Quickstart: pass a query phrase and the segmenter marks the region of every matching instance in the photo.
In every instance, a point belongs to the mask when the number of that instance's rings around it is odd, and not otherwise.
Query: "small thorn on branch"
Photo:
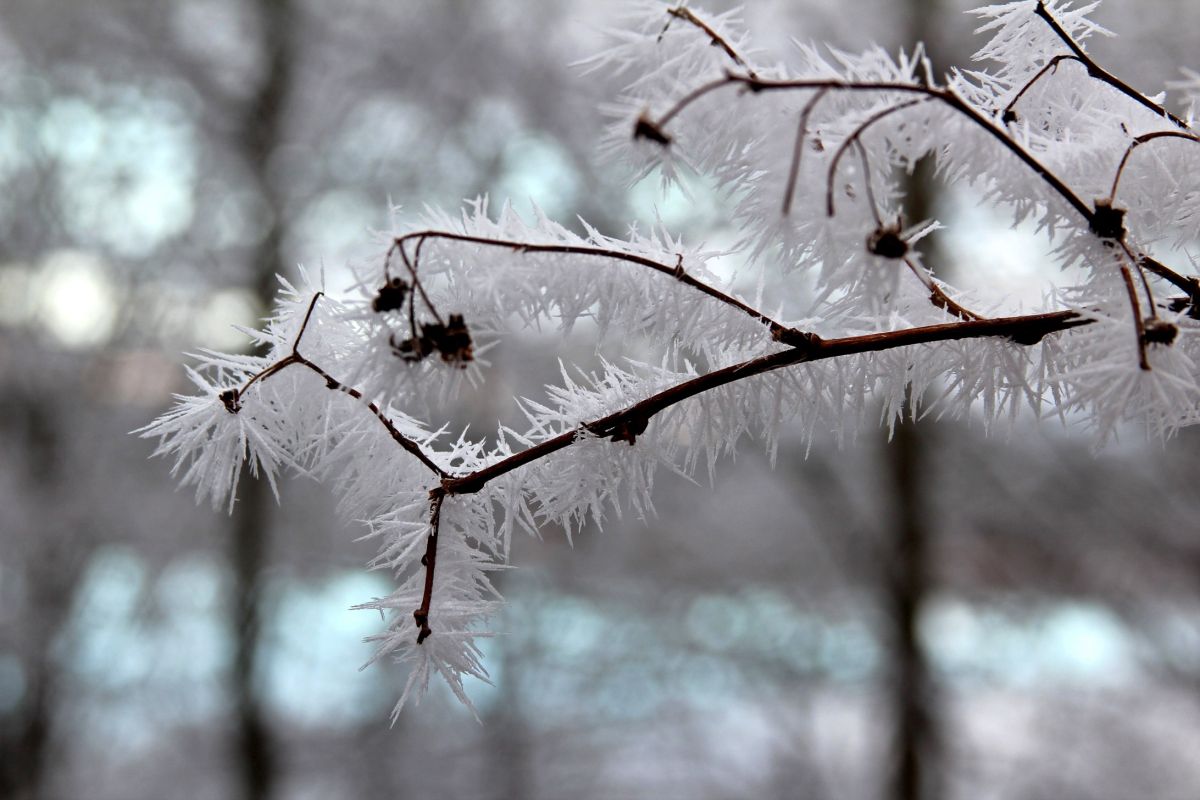
[[[660,126],[643,113],[638,118],[635,124],[633,135],[634,140],[645,139],[655,142],[665,147],[670,145],[672,141],[671,137],[662,130]]]

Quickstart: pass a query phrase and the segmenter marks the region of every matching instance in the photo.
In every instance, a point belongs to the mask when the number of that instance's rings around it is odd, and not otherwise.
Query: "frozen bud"
[[[901,259],[908,253],[908,243],[900,236],[898,228],[885,226],[874,230],[867,239],[867,247],[870,252],[881,257],[892,259]]]
[[[440,330],[440,337],[435,344],[444,361],[458,364],[462,366],[473,359],[473,343],[462,314],[451,314],[445,327]]]
[[[1089,225],[1093,233],[1102,238],[1116,240],[1123,239],[1126,233],[1123,222],[1127,210],[1111,206],[1111,201],[1105,200],[1097,200]]]
[[[432,348],[426,337],[412,337],[399,341],[393,337],[390,343],[394,354],[406,362],[414,363],[422,360],[432,352]]]
[[[396,277],[388,281],[384,286],[380,288],[377,295],[372,302],[372,307],[374,311],[379,313],[402,308],[407,296],[410,287],[403,279]]]
[[[1143,325],[1143,339],[1146,344],[1170,346],[1178,336],[1178,328],[1175,324],[1158,319],[1146,319]]]
[[[238,413],[241,408],[239,393],[237,389],[228,389],[223,391],[219,394],[219,398],[228,412],[232,414]]]

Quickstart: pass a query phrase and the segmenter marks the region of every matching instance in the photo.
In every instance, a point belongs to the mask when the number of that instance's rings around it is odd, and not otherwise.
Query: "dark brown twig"
[[[1136,290],[1130,271],[1126,265],[1122,264],[1119,269],[1126,289],[1134,321],[1137,342],[1139,365],[1142,370],[1147,371],[1151,369],[1147,358],[1144,323]]]
[[[733,48],[731,44],[706,22],[697,16],[683,4],[676,7],[668,9],[667,13],[672,17],[683,20],[699,28],[709,36],[713,45],[721,48],[735,64],[744,69],[751,75],[755,75],[754,71],[740,54]],[[662,32],[666,33],[666,26]]]
[[[1200,143],[1200,136],[1191,133],[1178,131],[1156,131],[1135,137],[1127,148],[1114,175],[1111,189],[1108,198],[1110,204],[1115,201],[1119,183],[1129,160],[1134,151],[1146,143],[1165,138],[1177,138],[1196,143]]]
[[[290,354],[252,376],[240,387],[222,392],[222,400],[232,413],[238,412],[242,395],[256,382],[264,381],[292,365],[300,365],[314,372],[324,379],[328,389],[342,392],[359,401],[364,401],[361,391],[338,381],[322,368],[299,353],[299,345],[307,329],[317,303],[324,293],[318,290],[310,302],[300,329],[294,341]],[[440,478],[448,477],[449,473],[437,465],[426,455],[417,442],[401,433],[392,421],[382,411],[378,404],[372,401],[365,401],[365,405],[386,429],[391,437],[404,449],[415,457],[428,469]]]
[[[291,352],[288,356],[274,363],[252,376],[239,388],[233,389],[232,401],[233,405],[239,405],[241,396],[255,383],[266,379],[292,364],[298,363],[301,358],[298,350],[300,342],[306,331],[311,319],[318,300],[324,295],[323,291],[318,291],[311,298],[301,325],[292,345]],[[231,405],[227,400],[226,405]]]
[[[334,378],[320,366],[303,357],[298,357],[292,362],[303,366],[314,372],[324,379],[328,389],[341,392],[357,400],[362,401],[365,405],[387,430],[392,439],[404,449],[415,457],[428,469],[442,478],[450,474],[435,463],[424,452],[418,443],[400,432],[392,421],[374,401],[366,401],[360,390],[342,383]]]
[[[828,171],[826,200],[827,216],[834,217],[834,185],[837,169],[841,159],[850,146],[858,144],[864,167],[864,180],[871,203],[871,207],[876,223],[880,223],[878,212],[875,206],[873,194],[870,184],[870,173],[865,149],[861,144],[861,137],[869,127],[894,113],[928,101],[933,98],[921,98],[891,106],[873,114],[864,121],[843,141],[835,152]]]
[[[656,414],[686,399],[730,383],[785,367],[856,354],[884,351],[902,347],[941,341],[996,337],[1008,338],[1022,345],[1034,345],[1047,335],[1093,322],[1070,310],[1025,316],[972,320],[836,339],[824,339],[808,333],[806,344],[752,359],[702,375],[671,387],[623,409],[546,440],[466,475],[444,478],[440,485],[450,494],[468,494],[480,491],[488,482],[567,447],[587,436],[609,437],[621,432],[621,425],[641,425]]]
[[[433,633],[429,623],[440,527],[441,509],[447,493],[444,489],[436,488],[430,491],[430,530],[426,544],[426,551],[421,560],[425,573],[425,578],[421,605],[413,614],[415,622],[419,630],[417,644],[421,644]]]

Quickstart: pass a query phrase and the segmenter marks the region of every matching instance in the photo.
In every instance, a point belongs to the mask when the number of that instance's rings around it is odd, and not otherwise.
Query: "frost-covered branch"
[[[663,263],[638,254],[605,247],[538,243],[473,236],[449,231],[424,230],[407,233],[394,239],[385,259],[385,278],[387,274],[387,263],[392,252],[399,252],[415,277],[419,269],[419,249],[426,241],[440,239],[503,248],[522,253],[544,253],[564,255],[594,256],[598,258],[632,263],[672,277],[684,285],[734,308],[766,326],[774,340],[788,343],[801,340],[804,333],[780,323],[728,293],[695,278],[686,271],[683,254],[678,254],[674,264]],[[417,250],[410,262],[405,246],[411,241],[417,242]],[[382,291],[386,291],[394,279],[389,279]]]
[[[570,533],[621,509],[650,514],[655,470],[708,471],[745,436],[758,437],[774,454],[783,429],[844,439],[871,425],[891,426],[904,414],[973,415],[993,426],[1029,411],[1090,424],[1102,442],[1131,422],[1162,438],[1200,420],[1200,279],[1166,263],[1194,244],[1200,212],[1200,148],[1187,123],[1096,65],[1081,44],[1098,27],[1063,3],[1025,0],[980,9],[987,41],[976,56],[994,66],[935,77],[921,49],[895,57],[877,48],[853,54],[801,46],[798,68],[763,67],[735,16],[651,3],[589,67],[632,75],[603,149],[637,179],[658,172],[667,183],[686,171],[706,174],[731,206],[743,274],[709,268],[720,254],[687,244],[661,227],[613,238],[586,225],[574,231],[535,212],[531,221],[477,199],[456,217],[436,211],[392,234],[378,259],[360,270],[359,296],[342,300],[286,283],[275,313],[256,337],[268,352],[260,357],[203,353],[189,374],[198,389],[145,429],[198,497],[229,505],[242,467],[272,482],[287,468],[331,482],[345,512],[381,543],[374,566],[394,573],[396,591],[363,604],[386,615],[375,658],[393,657],[410,668],[401,704],[439,674],[466,704],[465,677],[487,678],[476,641],[501,601],[488,576],[507,561],[512,533],[559,525]],[[906,221],[902,174],[928,157],[942,180],[966,187],[1017,222],[1035,221],[1054,262],[1083,276],[1030,309],[984,289],[966,293],[937,278],[921,253],[921,240],[944,227],[935,219]],[[481,436],[425,425],[465,384],[486,381],[486,355],[514,325],[570,332],[583,320],[601,343],[625,346],[625,358],[587,372],[563,363],[560,384],[514,399],[526,422]],[[756,290],[750,298],[740,289],[748,271]]]
[[[703,84],[687,94],[659,118],[639,117],[634,132],[635,138],[648,138],[665,145],[672,141],[665,125],[696,100],[718,89],[729,86],[740,86],[753,93],[793,90],[815,90],[821,94],[833,91],[858,92],[892,92],[924,95],[926,99],[939,101],[968,119],[1010,151],[1069,204],[1099,237],[1124,242],[1126,233],[1112,207],[1101,204],[1089,206],[1053,171],[1008,135],[1004,129],[993,124],[982,113],[959,98],[952,90],[921,85],[875,81],[854,82],[819,80],[771,80],[728,72],[724,78]],[[826,214],[834,216],[834,186],[837,165],[845,151],[854,144],[865,130],[885,117],[913,106],[920,101],[905,101],[876,112],[839,145],[830,167],[826,187]],[[1186,277],[1158,261],[1138,254],[1137,262],[1187,292],[1193,303],[1200,306],[1200,287],[1194,278]]]
[[[1086,67],[1089,76],[1104,82],[1137,103],[1184,129],[1191,129],[1185,121],[1161,105],[1151,100],[1097,64],[1062,26],[1044,0],[1037,0],[1035,11],[1072,52],[1072,56]]]

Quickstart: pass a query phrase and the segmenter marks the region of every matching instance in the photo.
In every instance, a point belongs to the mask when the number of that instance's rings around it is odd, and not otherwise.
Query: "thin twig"
[[[656,120],[652,124],[660,130],[694,101],[718,88],[729,85],[736,82],[730,73],[724,77],[699,86],[684,96],[670,109]]]
[[[303,357],[297,357],[293,362],[309,369],[324,379],[328,389],[341,392],[356,400],[362,401],[385,428],[389,434],[401,447],[414,456],[428,469],[442,478],[450,474],[430,459],[417,442],[401,433],[393,422],[374,401],[366,401],[361,391],[337,380],[317,364]]]
[[[683,20],[699,28],[710,37],[713,45],[721,48],[731,59],[734,63],[743,68],[752,76],[756,74],[742,56],[733,48],[731,44],[706,22],[700,18],[684,5],[668,9],[667,13],[672,17]]]
[[[834,216],[834,184],[839,163],[848,148],[858,143],[864,166],[864,180],[870,200],[872,210],[876,223],[881,223],[875,206],[873,192],[870,185],[870,175],[865,148],[861,147],[861,137],[869,127],[894,113],[931,100],[929,97],[904,102],[884,109],[870,116],[855,129],[839,146],[831,160],[827,180],[826,206],[828,216]]]
[[[419,278],[418,269],[421,248],[425,239],[418,239],[413,258],[410,262],[405,246],[407,236],[393,240],[393,247],[399,250],[402,259],[411,276],[415,292],[419,292],[426,307],[434,317],[438,324],[445,325],[444,321],[428,296]],[[410,297],[410,324],[413,330],[413,337],[416,338],[415,325],[415,309]],[[385,256],[385,281],[387,278],[387,260]]]
[[[1150,309],[1150,316],[1153,320],[1158,318],[1158,312],[1156,306],[1155,297],[1143,266],[1126,242],[1120,241],[1120,245],[1127,258],[1136,270],[1141,282],[1147,298],[1147,303]]]
[[[1085,65],[1076,55],[1062,54],[1052,58],[1031,78],[1025,84],[1005,107],[1000,116],[1003,123],[1008,124],[1016,119],[1014,108],[1024,94],[1048,72],[1052,70],[1056,72],[1058,64],[1065,60],[1073,60]]]
[[[306,331],[315,309],[318,300],[324,295],[324,291],[318,291],[311,298],[301,325],[293,341],[290,355],[272,364],[249,378],[241,387],[234,390],[235,394],[233,400],[235,404],[246,391],[255,383],[266,379],[292,364],[300,361],[299,344]]]
[[[767,327],[773,338],[786,343],[803,335],[801,331],[782,324],[742,301],[686,273],[682,268],[682,262],[667,264],[639,255],[602,247],[569,245],[555,245],[490,238],[437,230],[423,230],[405,234],[394,241],[393,247],[403,248],[405,242],[412,239],[440,239],[508,249],[524,253],[552,253],[591,256],[621,261],[638,265],[672,277],[684,284],[747,315]]]
[[[1122,264],[1119,269],[1127,292],[1135,325],[1139,362],[1140,368],[1145,371],[1151,371],[1146,352],[1145,327],[1135,286],[1130,272],[1127,266]]]
[[[1183,130],[1190,130],[1190,126],[1185,121],[1153,101],[1098,65],[1065,30],[1049,11],[1043,0],[1038,0],[1035,13],[1046,21],[1053,31],[1085,66],[1091,76],[1108,84],[1131,99],[1155,113],[1169,120]]]
[[[1110,204],[1115,200],[1119,183],[1122,177],[1128,161],[1134,151],[1148,142],[1164,138],[1178,138],[1200,144],[1200,136],[1191,133],[1176,131],[1155,131],[1134,138],[1126,150],[1114,175],[1111,189],[1108,198]]]
[[[299,346],[311,319],[318,300],[324,296],[323,291],[317,291],[310,302],[300,329],[295,338],[289,355],[269,365],[246,381],[241,387],[231,390],[234,394],[226,404],[227,408],[237,408],[241,397],[254,383],[264,381],[292,365],[304,366],[324,379],[328,389],[344,393],[357,400],[364,402],[366,406],[385,428],[389,434],[401,447],[414,456],[428,469],[440,478],[447,478],[450,474],[431,460],[416,441],[402,434],[391,419],[387,417],[377,403],[365,400],[360,390],[339,381],[318,365],[299,353]]]
[[[1051,170],[1016,142],[1002,129],[996,126],[951,91],[946,89],[915,84],[881,81],[846,82],[835,80],[770,80],[729,73],[724,80],[711,83],[689,94],[690,101],[705,93],[727,85],[743,85],[753,93],[824,88],[838,91],[865,92],[890,91],[919,94],[938,99],[988,133],[1026,165],[1073,208],[1094,229],[1097,217],[1097,211],[1087,204]],[[1196,278],[1184,276],[1149,256],[1138,254],[1138,260],[1158,276],[1168,281],[1188,294],[1194,304],[1200,306],[1200,282]],[[677,103],[670,115],[676,114],[681,108]]]
[[[904,262],[912,272],[930,292],[930,302],[937,307],[964,321],[976,321],[986,319],[983,316],[966,308],[945,293],[928,272],[919,267],[910,258],[903,258]]]

